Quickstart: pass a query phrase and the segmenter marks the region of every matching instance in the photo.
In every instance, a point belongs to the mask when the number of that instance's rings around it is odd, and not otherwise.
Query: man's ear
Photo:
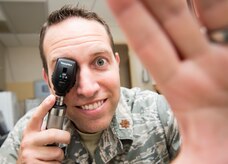
[[[50,85],[49,84],[49,81],[48,76],[45,70],[44,71],[44,67],[42,70],[42,74],[44,81],[45,79],[46,84]]]
[[[114,55],[116,60],[119,65],[120,63],[120,59],[118,51],[117,53],[116,51]]]

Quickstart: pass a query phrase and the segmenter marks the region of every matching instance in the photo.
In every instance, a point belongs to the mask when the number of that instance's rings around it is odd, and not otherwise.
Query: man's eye
[[[96,65],[101,66],[105,65],[107,61],[103,58],[98,58],[96,61]]]

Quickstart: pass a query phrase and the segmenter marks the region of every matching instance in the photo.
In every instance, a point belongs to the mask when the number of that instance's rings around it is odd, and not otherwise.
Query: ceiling
[[[0,42],[3,46],[8,47],[31,46],[38,46],[39,36],[39,32],[42,25],[45,21],[49,13],[50,13],[54,10],[61,8],[64,5],[72,4],[74,5],[78,5],[87,9],[95,11],[97,13],[109,24],[114,37],[115,42],[124,42],[125,40],[123,35],[115,21],[107,5],[105,0],[0,0]]]

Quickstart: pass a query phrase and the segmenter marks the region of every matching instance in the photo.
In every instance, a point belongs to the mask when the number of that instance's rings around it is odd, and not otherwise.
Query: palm
[[[179,124],[183,140],[182,151],[178,158],[177,162],[182,163],[228,163],[228,158],[227,153],[228,142],[227,138],[228,134],[228,80],[227,76],[228,64],[228,50],[226,45],[212,44],[205,35],[201,33],[199,24],[193,18],[189,11],[185,1],[181,0],[170,1],[156,0],[145,0],[137,1],[127,0],[123,1],[109,0],[109,3],[120,25],[128,38],[129,42],[134,49],[144,65],[150,72],[156,81],[161,92],[165,95],[173,110]],[[194,0],[198,4],[200,19],[208,30],[227,27],[228,22],[226,16],[228,9],[227,1],[207,0]]]
[[[228,107],[228,78],[224,74],[225,71],[228,70],[228,56],[224,48],[220,48],[220,52],[215,52],[215,54],[201,56],[195,59],[186,60],[180,63],[180,67],[176,72],[170,79],[170,80],[160,86],[165,95],[169,101],[174,110],[178,110],[175,112],[186,112],[186,110],[197,110],[200,108],[205,108],[215,106]]]

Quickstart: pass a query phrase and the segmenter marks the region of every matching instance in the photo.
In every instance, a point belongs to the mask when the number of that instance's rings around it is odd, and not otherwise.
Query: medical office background
[[[5,128],[7,131],[12,129],[17,120],[33,107],[38,105],[48,94],[48,88],[42,79],[42,65],[38,49],[39,35],[40,28],[45,21],[49,13],[54,10],[59,8],[65,4],[69,4],[78,5],[96,12],[107,21],[113,34],[116,46],[116,50],[119,52],[121,60],[120,67],[121,85],[128,88],[135,87],[139,87],[143,89],[155,90],[155,86],[156,84],[153,79],[137,58],[134,51],[126,44],[126,39],[115,21],[104,0],[22,0],[0,0],[0,130]]]

